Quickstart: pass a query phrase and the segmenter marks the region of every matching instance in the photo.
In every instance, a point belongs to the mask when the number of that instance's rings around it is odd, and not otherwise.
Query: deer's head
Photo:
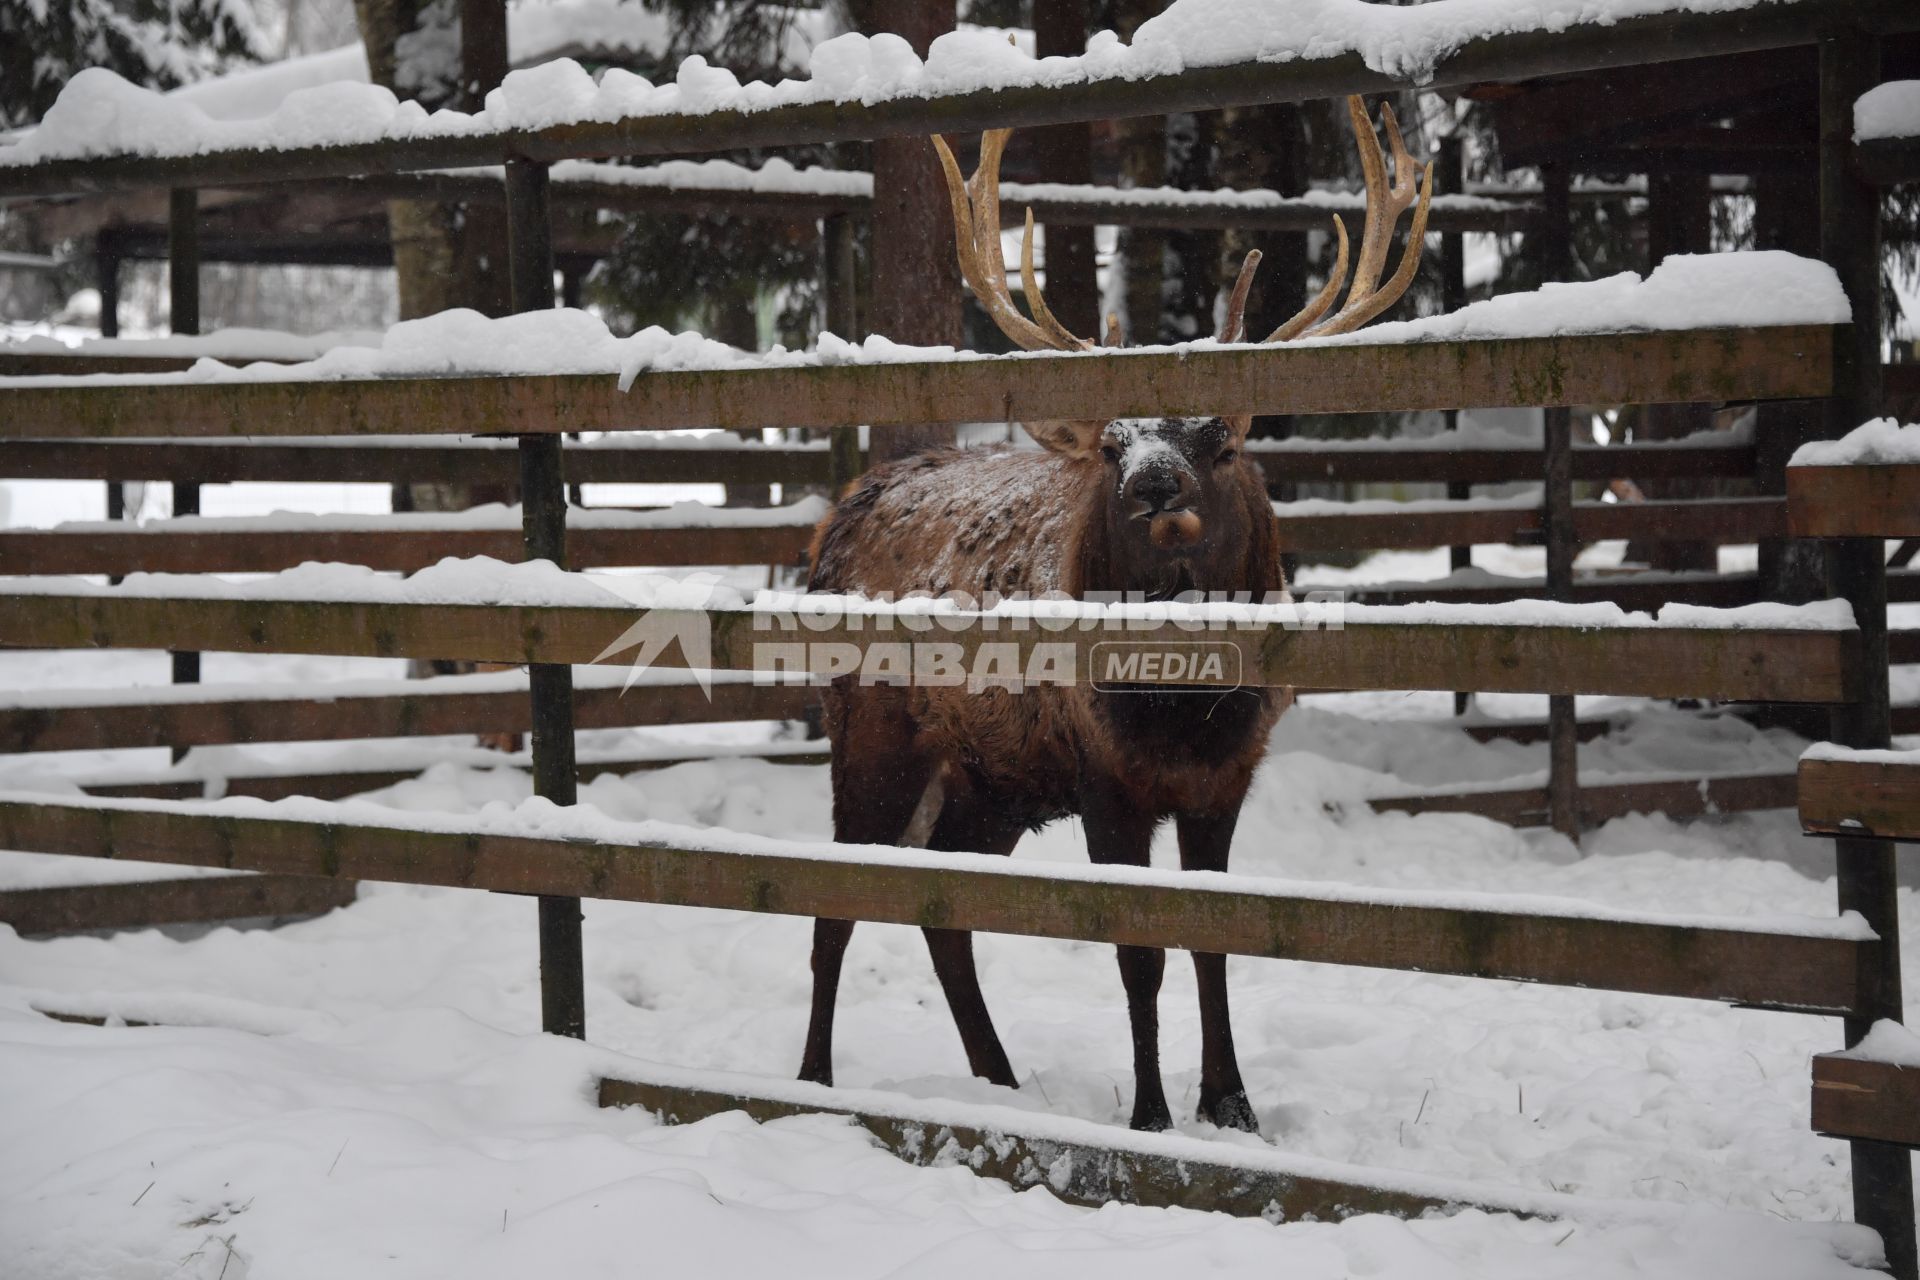
[[[1240,416],[1054,420],[1022,424],[1038,444],[1104,473],[1104,576],[1114,580],[1089,586],[1157,591],[1233,589],[1244,586],[1235,572],[1272,523],[1261,472],[1242,451],[1252,418]],[[1380,284],[1396,221],[1415,200],[1415,169],[1389,105],[1382,110],[1393,157],[1392,181],[1363,98],[1347,100],[1367,185],[1363,242],[1345,305],[1328,315],[1348,276],[1349,244],[1343,220],[1333,216],[1338,246],[1335,266],[1322,290],[1264,342],[1351,332],[1381,314],[1403,294],[1417,271],[1430,204],[1432,165],[1426,165],[1405,250],[1394,275]],[[967,180],[942,137],[932,137],[950,192],[960,273],[1001,331],[1023,350],[1084,351],[1097,346],[1062,325],[1047,306],[1033,267],[1034,217],[1026,215],[1020,270],[1031,318],[1021,312],[1011,297],[1000,242],[999,168],[1012,129],[983,133],[979,164]],[[1222,341],[1243,342],[1246,301],[1261,254],[1249,252],[1231,292],[1218,336]],[[1120,346],[1118,318],[1109,316],[1102,347]]]

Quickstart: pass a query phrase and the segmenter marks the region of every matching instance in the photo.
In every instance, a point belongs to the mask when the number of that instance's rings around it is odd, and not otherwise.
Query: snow
[[[1698,1002],[1367,969],[1232,959],[1237,1041],[1264,1140],[1221,1134],[1192,1120],[1199,1029],[1190,965],[1172,956],[1159,1008],[1178,1137],[1237,1160],[1365,1167],[1379,1180],[1465,1183],[1498,1202],[1587,1206],[1554,1223],[1484,1213],[1275,1226],[1178,1211],[1071,1208],[949,1168],[906,1168],[840,1120],[801,1117],[756,1127],[734,1113],[680,1129],[592,1105],[598,1075],[787,1091],[807,1018],[806,919],[592,901],[585,908],[588,1046],[539,1036],[535,910],[523,897],[364,883],[354,906],[277,930],[194,929],[27,941],[0,933],[0,1271],[124,1280],[167,1271],[192,1280],[287,1274],[631,1275],[637,1246],[664,1273],[823,1275],[1010,1271],[1122,1277],[1212,1273],[1508,1280],[1841,1280],[1876,1253],[1850,1215],[1845,1147],[1808,1129],[1809,1057],[1842,1044],[1840,1022]],[[1832,849],[1802,837],[1791,809],[1677,823],[1655,814],[1618,819],[1571,842],[1462,815],[1372,814],[1366,795],[1535,776],[1545,745],[1476,741],[1445,720],[1450,693],[1309,695],[1281,721],[1241,820],[1232,873],[1334,893],[1541,896],[1604,912],[1657,910],[1740,926],[1788,915],[1832,923]],[[996,935],[976,938],[982,982],[1023,1087],[1000,1090],[969,1078],[920,937],[907,927],[860,925],[848,956],[838,1023],[837,1079],[873,1109],[1016,1111],[1005,1127],[1124,1123],[1132,1088],[1124,1004],[1109,947]],[[827,768],[727,758],[583,784],[580,800],[607,817],[819,842],[831,833]],[[1586,698],[1580,713],[1613,718],[1613,732],[1581,747],[1583,774],[1787,772],[1805,743],[1782,731],[1630,700]],[[519,810],[532,784],[515,771],[449,764],[360,800],[373,821]],[[0,653],[9,688],[166,679],[161,653]],[[399,665],[362,660],[209,654],[209,679],[284,683],[305,695]],[[1082,868],[1083,832],[1066,822],[1022,841],[1015,866]],[[34,1007],[188,1025],[97,1029],[49,1022]],[[1539,716],[1546,699],[1495,694],[1477,702],[1487,717]],[[180,869],[48,857],[79,869],[174,876]],[[4,786],[25,786],[39,759],[0,760]],[[1178,866],[1171,829],[1161,830],[1153,865]],[[1374,576],[1435,560],[1378,556]],[[1499,567],[1538,549],[1480,549]],[[1908,931],[1909,982],[1920,941]]]
[[[1864,423],[1836,441],[1815,441],[1800,446],[1789,460],[1789,466],[1827,466],[1905,464],[1920,463],[1920,424],[1901,425],[1895,418],[1880,418]]]
[[[421,512],[340,516],[295,512],[277,512],[263,516],[187,516],[152,520],[136,526],[123,521],[87,521],[60,523],[52,531],[58,533],[92,534],[105,533],[133,537],[146,533],[199,534],[385,532],[397,533],[470,530],[493,531],[521,529],[522,517],[520,506],[492,503],[453,512]],[[724,508],[696,502],[678,502],[665,507],[642,510],[569,508],[566,527],[577,530],[667,530],[721,528],[785,528],[814,526],[830,512],[831,504],[816,495],[785,506],[761,508]]]
[[[1920,1037],[1898,1022],[1887,1018],[1874,1023],[1868,1034],[1850,1050],[1837,1056],[1882,1062],[1905,1068],[1920,1069]]]
[[[1854,109],[1854,141],[1859,142],[1875,139],[1913,137],[1920,134],[1920,80],[1906,80],[1883,83],[1865,93],[1856,101]]]
[[[31,355],[209,357],[224,361],[309,361],[338,346],[379,347],[382,335],[376,331],[351,331],[304,335],[249,328],[223,328],[204,335],[176,335],[141,338],[84,337],[76,343],[65,342],[55,336],[37,335],[0,343],[0,355]]]
[[[578,63],[565,59],[512,71],[478,114],[426,110],[379,87],[347,80],[311,84],[275,100],[267,115],[218,120],[192,102],[138,88],[100,68],[89,68],[71,79],[38,128],[0,154],[0,165],[125,153],[182,157],[226,149],[312,147],[405,138],[453,137],[656,116],[760,111],[813,103],[851,104],[1174,75],[1186,70],[1245,62],[1321,61],[1356,53],[1373,70],[1418,84],[1431,78],[1436,64],[1472,40],[1601,24],[1661,13],[1737,12],[1766,0],[1453,0],[1405,8],[1342,0],[1180,0],[1139,28],[1130,46],[1109,31],[1094,35],[1080,57],[1036,59],[991,29],[962,29],[937,38],[924,63],[899,36],[843,34],[811,48],[809,79],[745,84],[696,54],[681,64],[672,82],[656,85],[616,66],[595,79]]]
[[[278,381],[462,374],[618,374],[623,392],[645,371],[735,370],[887,363],[1100,359],[1124,360],[1154,353],[1183,353],[1223,349],[1214,339],[1114,353],[1019,353],[1002,356],[973,356],[948,347],[910,347],[873,335],[857,345],[826,332],[811,353],[775,348],[753,355],[691,332],[672,334],[657,326],[617,339],[598,317],[577,309],[556,309],[496,318],[458,309],[393,325],[378,347],[338,347],[307,363],[230,366],[204,359],[180,373],[0,379],[0,386],[143,385],[244,381]],[[1644,280],[1630,272],[1597,281],[1546,285],[1537,292],[1502,295],[1445,315],[1381,325],[1340,336],[1302,340],[1302,344],[1377,344],[1621,332],[1845,323],[1851,313],[1834,271],[1824,263],[1779,251],[1670,256]]]
[[[1920,750],[1899,750],[1851,748],[1828,742],[1812,744],[1802,755],[1801,760],[1920,767]]]
[[[556,162],[549,171],[552,183],[670,190],[723,191],[869,200],[874,190],[871,172],[814,167],[798,168],[776,156],[755,167],[726,160],[674,160],[645,165],[624,165],[575,160]],[[1004,182],[1000,189],[1004,205],[1094,203],[1145,208],[1203,208],[1239,211],[1306,209],[1336,213],[1364,213],[1364,194],[1357,191],[1314,189],[1301,196],[1286,196],[1268,189],[1191,190],[1171,187],[1120,188],[1086,184]],[[1467,212],[1511,211],[1517,207],[1513,200],[1481,196],[1444,194],[1434,197],[1434,209]],[[502,174],[498,168],[451,170],[455,173]]]
[[[1835,271],[1824,263],[1775,250],[1668,256],[1643,279],[1631,271],[1591,282],[1547,283],[1537,291],[1500,295],[1443,315],[1373,326],[1350,334],[1306,341],[1342,345],[1636,331],[1847,323],[1852,313]]]

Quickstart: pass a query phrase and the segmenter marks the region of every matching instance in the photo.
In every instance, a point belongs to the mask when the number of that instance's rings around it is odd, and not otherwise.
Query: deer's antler
[[[1093,341],[1076,337],[1060,323],[1045,303],[1033,269],[1034,220],[1030,209],[1026,218],[1021,261],[1022,283],[1034,317],[1030,321],[1015,305],[1009,293],[1000,241],[999,200],[999,174],[1001,159],[1012,129],[1002,129],[983,132],[979,162],[971,179],[963,181],[955,158],[940,134],[931,137],[945,175],[954,216],[957,257],[963,279],[1000,330],[1021,349],[1074,351],[1092,349]]]
[[[1349,244],[1344,222],[1337,214],[1333,219],[1338,241],[1336,263],[1324,287],[1302,310],[1267,337],[1266,342],[1351,332],[1381,314],[1404,294],[1419,266],[1430,208],[1433,164],[1425,165],[1406,247],[1398,268],[1383,288],[1377,284],[1389,251],[1394,225],[1415,198],[1414,168],[1391,104],[1383,104],[1383,125],[1393,152],[1393,180],[1388,187],[1384,158],[1363,98],[1352,94],[1347,99],[1350,120],[1360,154],[1366,187],[1366,213],[1358,266],[1345,305],[1331,317],[1321,320],[1346,280]]]
[[[1397,220],[1416,199],[1414,168],[1391,104],[1383,104],[1383,125],[1393,153],[1393,177],[1389,185],[1385,160],[1363,97],[1354,94],[1346,99],[1366,182],[1366,215],[1357,269],[1345,304],[1331,316],[1326,315],[1348,279],[1349,243],[1344,221],[1336,214],[1337,257],[1324,288],[1295,315],[1266,338],[1267,343],[1353,331],[1382,313],[1403,295],[1418,269],[1430,207],[1433,165],[1425,165],[1406,247],[1397,270],[1383,287],[1379,283]],[[1033,317],[1024,316],[1011,298],[1000,244],[999,169],[1011,128],[983,132],[979,162],[971,179],[963,179],[952,152],[940,134],[931,137],[948,185],[955,225],[956,250],[963,279],[1001,331],[1023,350],[1090,350],[1096,343],[1073,334],[1052,313],[1038,284],[1033,265],[1034,217],[1027,211],[1021,255],[1021,278]],[[1218,336],[1223,342],[1243,341],[1245,308],[1260,252],[1248,253],[1234,286]],[[1103,346],[1119,346],[1118,317],[1109,317]]]

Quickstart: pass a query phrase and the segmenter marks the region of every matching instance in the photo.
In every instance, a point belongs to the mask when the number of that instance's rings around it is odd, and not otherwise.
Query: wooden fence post
[[[1550,406],[1543,411],[1544,486],[1542,520],[1546,554],[1546,586],[1549,599],[1564,600],[1571,598],[1576,547],[1572,500],[1571,409]],[[1573,839],[1580,827],[1577,751],[1576,699],[1569,694],[1549,697],[1549,815],[1552,828]],[[1540,166],[1544,191],[1538,260],[1543,283],[1566,280],[1572,273],[1569,163],[1563,158]]]
[[[1442,233],[1440,262],[1443,313],[1452,314],[1465,305],[1467,295],[1464,271],[1464,233],[1456,230]],[[1440,194],[1457,194],[1465,191],[1465,178],[1463,149],[1460,136],[1456,132],[1440,140],[1437,189]],[[1449,548],[1449,570],[1456,571],[1471,567],[1473,549],[1468,545]],[[1448,482],[1446,493],[1448,500],[1463,500],[1471,497],[1472,485],[1467,482]],[[1471,704],[1472,691],[1454,691],[1454,712],[1456,716],[1464,713]],[[1459,428],[1460,413],[1459,409],[1447,409],[1443,414],[1446,431],[1453,432]]]
[[[197,335],[201,328],[199,278],[201,262],[197,218],[197,190],[177,187],[169,192],[169,257],[170,328],[174,335]],[[174,684],[199,683],[201,676],[201,656],[198,652],[171,652],[171,679]],[[200,510],[200,487],[198,483],[174,483],[173,488],[173,514],[177,516],[198,515]],[[184,756],[185,750],[177,748],[171,753],[176,761]]]
[[[1835,438],[1878,414],[1881,407],[1880,338],[1880,194],[1853,170],[1853,102],[1880,81],[1881,53],[1879,38],[1858,30],[1824,37],[1819,46],[1821,248],[1823,257],[1837,271],[1852,307],[1852,325],[1835,331],[1834,394],[1827,404],[1826,433]],[[1829,735],[1842,746],[1885,749],[1891,740],[1884,540],[1850,538],[1828,543],[1828,584],[1832,594],[1849,600],[1863,637],[1863,697],[1834,707]],[[1894,847],[1889,841],[1842,837],[1834,842],[1839,910],[1860,912],[1877,936],[1878,945],[1862,951],[1861,1016],[1845,1020],[1846,1044],[1857,1044],[1877,1018],[1901,1019],[1903,1007]],[[1882,1141],[1850,1140],[1855,1220],[1880,1232],[1892,1273],[1901,1280],[1920,1276],[1920,1248],[1916,1244],[1911,1158],[1906,1149]]]
[[[515,312],[550,309],[554,304],[554,268],[549,211],[549,172],[546,163],[516,158],[506,164],[512,303]],[[534,664],[529,669],[534,792],[558,805],[573,805],[577,798],[572,672],[567,664]],[[570,897],[542,896],[538,899],[543,1031],[584,1039],[584,985],[580,901]],[[549,560],[563,569],[566,564],[566,490],[560,433],[520,436],[519,448],[525,558]]]

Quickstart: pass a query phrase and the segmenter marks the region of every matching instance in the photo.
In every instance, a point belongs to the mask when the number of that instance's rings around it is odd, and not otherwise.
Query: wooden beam
[[[0,891],[0,921],[26,936],[146,928],[159,925],[315,915],[353,903],[357,894],[354,882],[285,875],[226,875]]]
[[[0,848],[305,875],[919,925],[1524,981],[1696,998],[1790,1011],[1833,1013],[1853,1008],[1859,941],[1841,937],[1668,924],[1590,914],[1542,915],[1524,898],[1512,910],[1422,905],[1418,895],[1272,892],[1253,879],[1196,877],[1194,886],[1162,884],[1151,870],[1103,867],[1097,880],[1059,872],[1020,871],[982,858],[979,870],[949,868],[914,850],[890,860],[852,860],[837,847],[803,846],[792,855],[493,835],[477,827],[428,831],[179,811],[155,802],[0,801]]]
[[[143,697],[138,690],[127,690],[123,702],[65,706],[58,698],[37,704],[23,699],[0,709],[0,753],[198,746],[249,743],[525,732],[532,726],[525,682],[520,687],[472,693],[442,684],[427,689],[328,697],[220,697],[217,686],[199,686],[207,695],[191,700]],[[810,686],[715,682],[706,692],[690,680],[677,684],[641,683],[629,689],[587,686],[575,691],[575,726],[580,729],[801,718],[818,700],[818,690]]]
[[[1639,813],[1662,813],[1681,819],[1713,814],[1793,807],[1795,800],[1795,779],[1793,774],[1760,774],[1703,778],[1676,778],[1582,785],[1578,791],[1578,808],[1583,825],[1596,826],[1618,817]],[[1376,812],[1476,814],[1515,827],[1543,826],[1549,822],[1547,790],[1542,786],[1373,797],[1368,802]]]
[[[1485,484],[1528,480],[1538,482],[1543,470],[1543,451],[1539,448],[1448,448],[1443,437],[1396,441],[1391,447],[1345,440],[1314,441],[1310,447],[1262,448],[1260,440],[1251,442],[1247,453],[1263,467],[1270,482],[1340,483],[1410,482]],[[1744,477],[1753,473],[1755,452],[1751,442],[1713,443],[1644,442],[1621,445],[1576,445],[1573,450],[1573,479],[1606,480],[1619,478]]]
[[[1920,181],[1920,138],[1906,137],[1867,140],[1856,144],[1856,162],[1861,173],[1867,180],[1877,185],[1887,186],[1900,185]]]
[[[1412,1190],[1419,1180],[1384,1172],[1372,1183],[1357,1168],[1350,1179],[1294,1170],[1278,1152],[1251,1153],[1222,1144],[1144,1135],[1116,1128],[1093,1141],[1068,1141],[979,1122],[980,1109],[957,1108],[934,1101],[847,1093],[817,1086],[769,1082],[757,1091],[744,1085],[726,1090],[626,1076],[600,1078],[597,1097],[601,1107],[641,1107],[668,1124],[689,1124],[724,1112],[740,1111],[761,1122],[802,1114],[842,1115],[872,1134],[892,1155],[920,1167],[953,1164],[1021,1190],[1039,1186],[1069,1204],[1096,1207],[1113,1203],[1190,1209],[1279,1222],[1333,1221],[1364,1212],[1410,1217],[1435,1209],[1477,1207],[1492,1212],[1525,1212],[1522,1207],[1476,1196]],[[1059,1130],[1042,1116],[1029,1116],[1026,1127]],[[1076,1135],[1088,1134],[1088,1127],[1075,1125]]]
[[[516,528],[407,528],[404,515],[384,529],[364,520],[330,528],[318,521],[277,531],[250,527],[222,531],[214,519],[189,529],[130,526],[108,530],[0,530],[0,573],[20,575],[166,573],[270,573],[312,562],[355,564],[376,570],[410,572],[431,566],[445,557],[486,556],[509,562],[522,558],[522,533]],[[814,531],[811,525],[598,528],[590,526],[568,530],[568,558],[574,570],[609,566],[802,565]]]
[[[1795,537],[1822,538],[1856,537],[1887,538],[1920,535],[1920,463],[1825,466],[1789,466],[1786,470],[1790,534]]]
[[[1207,632],[1205,643],[1224,646],[1218,683],[1329,689],[1440,689],[1829,703],[1850,698],[1864,677],[1852,630],[1627,626],[1590,627],[1347,618],[1341,630],[1269,627]],[[633,607],[532,606],[338,602],[219,597],[115,595],[86,591],[0,593],[0,644],[42,648],[130,648],[468,659],[512,663],[593,664],[624,635],[642,613]],[[963,668],[976,661],[985,642],[1025,674],[1038,653],[1068,665],[1049,680],[1098,680],[1095,647],[1115,642],[1193,643],[1196,635],[1173,623],[1144,624],[1124,630],[943,629],[931,640],[905,627],[880,633],[862,614],[800,621],[792,614],[655,609],[646,612],[650,626],[711,637],[710,667],[720,670],[767,670],[788,664],[828,675],[841,646],[903,645],[916,639],[944,645]],[[685,666],[688,659],[677,643],[653,660],[661,668]]]
[[[98,480],[182,480],[214,483],[249,481],[497,483],[516,477],[512,449],[479,447],[471,441],[313,444],[210,440],[157,442],[65,439],[12,441],[0,456],[0,464],[11,478]],[[1543,459],[1539,448],[1451,449],[1422,440],[1396,441],[1390,446],[1326,439],[1309,448],[1263,449],[1256,440],[1248,451],[1272,482],[1431,482],[1494,483],[1538,479]],[[718,449],[698,447],[617,448],[603,444],[568,446],[568,476],[582,483],[824,484],[828,473],[826,450],[789,446]],[[1574,479],[1750,476],[1754,467],[1754,446],[1744,442],[1709,445],[1653,442],[1607,446],[1574,446]],[[94,372],[90,357],[52,357],[88,366],[71,372]],[[0,377],[13,371],[0,353]],[[103,357],[107,362],[143,358]]]
[[[1257,346],[1213,350],[967,357],[946,361],[645,373],[623,394],[612,375],[442,377],[337,381],[184,383],[61,386],[14,383],[1,389],[0,438],[468,434],[819,426],[1232,413],[1355,413],[1447,408],[1792,398],[1822,395],[1830,391],[1832,331],[1828,326],[1777,327],[1388,344]]]
[[[1862,1139],[1920,1148],[1920,1068],[1831,1053],[1813,1056],[1811,1123],[1816,1131],[1835,1138]]]
[[[518,482],[518,462],[515,448],[463,439],[418,443],[282,443],[246,440],[154,441],[61,439],[10,442],[0,456],[8,478],[95,480],[183,481],[205,483],[262,482],[326,482],[490,484]],[[603,443],[568,446],[565,457],[569,482],[585,484],[638,483],[795,484],[826,484],[829,458],[826,449],[776,445],[723,448],[677,446],[640,439],[651,447],[625,448]]]
[[[1339,511],[1316,505],[1310,514],[1289,511],[1281,504],[1280,545],[1289,550],[1461,546],[1536,541],[1544,522],[1540,509],[1495,506],[1434,509]],[[1785,528],[1785,503],[1771,497],[1650,501],[1634,503],[1580,503],[1574,505],[1574,536],[1582,541],[1638,537],[1654,540],[1699,540],[1738,543],[1779,535]]]
[[[306,178],[496,164],[513,155],[533,160],[683,154],[1083,121],[1387,91],[1405,87],[1397,79],[1369,68],[1359,53],[1342,52],[1281,63],[1249,61],[1133,80],[1103,78],[1056,86],[1002,87],[930,98],[893,98],[874,103],[822,102],[758,110],[651,115],[538,129],[281,149],[227,149],[181,158],[122,155],[52,160],[0,169],[0,197],[107,191],[150,186],[205,187],[274,183]],[[1422,86],[1436,90],[1490,81],[1514,81],[1645,62],[1656,62],[1806,44],[1815,40],[1832,13],[1827,0],[1780,0],[1725,13],[1670,12],[1488,36],[1463,42],[1429,70]],[[1908,31],[1919,21],[1905,0],[1852,0],[1859,19],[1889,31]]]
[[[1799,763],[1799,809],[1804,832],[1817,835],[1920,841],[1920,762],[1832,760],[1810,758]]]

